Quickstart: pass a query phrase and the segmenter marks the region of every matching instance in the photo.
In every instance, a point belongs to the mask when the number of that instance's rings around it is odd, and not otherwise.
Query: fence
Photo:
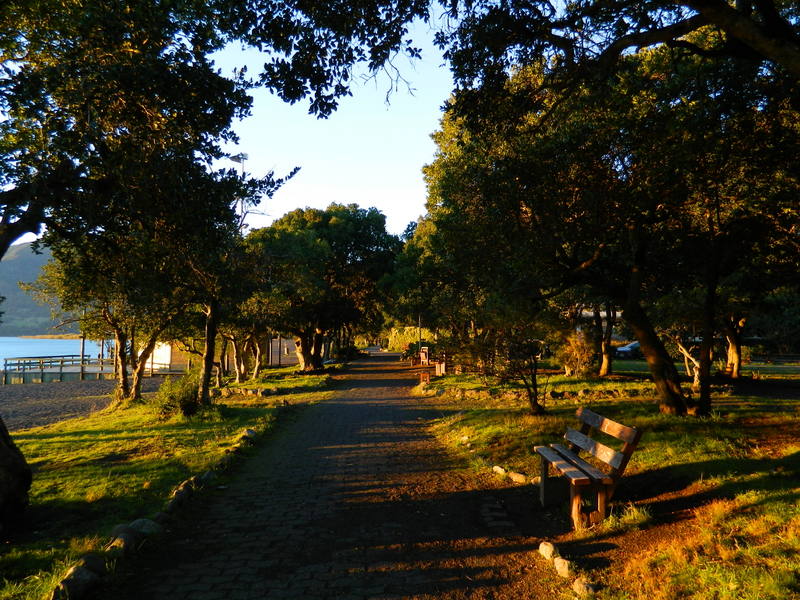
[[[2,385],[17,384],[110,379],[114,379],[114,367],[112,359],[98,359],[76,355],[62,355],[58,356],[26,357],[11,357],[4,359],[4,365],[1,378]],[[170,365],[148,361],[147,366],[147,371],[151,375],[156,371],[170,368]]]

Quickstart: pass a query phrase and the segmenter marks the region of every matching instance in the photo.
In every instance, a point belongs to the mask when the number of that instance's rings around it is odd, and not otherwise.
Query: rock
[[[75,566],[85,568],[99,575],[104,575],[107,571],[106,563],[103,557],[93,553],[89,553],[81,557]]]
[[[214,471],[208,470],[198,477],[200,484],[205,485],[214,481],[218,478],[217,474]]]
[[[162,525],[166,523],[171,519],[170,515],[163,511],[159,511],[153,515],[152,520]]]
[[[130,523],[130,528],[144,536],[149,536],[158,534],[163,532],[163,527],[158,523],[152,520],[144,518],[139,518]]]
[[[550,542],[544,541],[540,543],[538,551],[544,558],[550,561],[559,556],[559,552],[555,545]]]
[[[500,475],[506,475],[506,471],[503,467],[496,465],[492,467],[492,471]]]
[[[573,573],[572,564],[570,561],[561,557],[555,557],[553,563],[554,561],[554,566],[558,575],[563,578],[567,578],[571,577]]]
[[[134,554],[138,549],[141,539],[141,535],[131,530],[131,532],[123,532],[114,537],[111,541],[105,548],[108,553],[112,556],[116,556],[120,555],[127,556]]]
[[[578,396],[581,397],[586,397],[591,395],[592,393],[590,389],[586,388],[585,388],[578,391]]]
[[[527,482],[527,477],[523,474],[517,472],[509,471],[507,474],[512,481],[516,483],[523,484]]]
[[[549,393],[549,397],[552,399],[559,399],[564,397],[564,393],[555,390],[551,390]]]
[[[254,430],[250,428],[246,429],[245,429],[243,433],[243,437],[253,438],[257,437],[257,432]]]
[[[445,394],[445,390],[440,388],[441,389],[437,389],[434,395],[437,397],[443,396]]]
[[[533,477],[530,482],[533,485],[537,485],[537,486],[541,484],[541,477],[539,476],[535,476],[537,477]]]
[[[70,569],[65,577],[54,591],[51,597],[54,600],[76,600],[85,597],[90,589],[97,584],[100,578],[99,575],[88,568],[76,565]]]
[[[176,498],[180,497],[184,500],[188,499],[192,495],[193,491],[193,484],[188,480],[183,482],[177,487],[173,491],[171,495],[172,498]]]
[[[593,596],[597,590],[595,585],[591,583],[584,577],[578,577],[573,583],[572,588],[573,592],[581,598],[585,598]]]

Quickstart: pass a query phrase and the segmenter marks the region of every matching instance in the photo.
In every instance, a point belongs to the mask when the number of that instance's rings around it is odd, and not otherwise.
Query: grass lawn
[[[497,464],[535,477],[540,466],[532,446],[559,441],[568,425],[575,427],[575,409],[588,405],[601,414],[644,431],[643,438],[628,467],[617,494],[613,518],[598,527],[575,534],[567,529],[555,541],[592,568],[589,575],[603,586],[597,597],[604,599],[759,599],[800,598],[800,387],[795,366],[794,372],[768,373],[734,387],[734,391],[714,394],[712,416],[705,418],[683,418],[660,415],[651,395],[629,397],[623,390],[643,388],[642,379],[623,363],[640,361],[619,361],[622,374],[609,381],[585,379],[571,381],[557,374],[550,377],[548,384],[555,390],[577,389],[590,391],[581,396],[547,401],[545,416],[532,416],[524,400],[516,400],[491,383],[467,376],[433,379],[431,387],[452,390],[444,395],[430,398],[443,415],[432,424],[433,432],[452,450],[483,470]],[[492,394],[452,392],[459,389],[475,390],[492,388]],[[622,391],[618,396],[609,397],[613,388]]]
[[[31,503],[24,528],[0,548],[0,599],[39,599],[49,593],[74,561],[85,552],[101,550],[114,526],[144,516],[151,516],[162,508],[172,488],[190,476],[206,471],[235,443],[245,427],[268,433],[280,418],[288,417],[302,405],[323,400],[333,393],[327,389],[327,376],[294,376],[291,368],[265,372],[263,386],[280,388],[282,395],[274,397],[237,396],[221,399],[208,411],[193,418],[175,417],[165,420],[158,419],[158,407],[152,402],[124,410],[106,410],[89,416],[37,428],[14,432],[13,437],[33,469],[34,479],[31,491]],[[287,398],[292,405],[288,409],[281,406]]]

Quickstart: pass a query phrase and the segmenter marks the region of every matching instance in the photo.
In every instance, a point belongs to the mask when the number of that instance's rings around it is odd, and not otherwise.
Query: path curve
[[[558,598],[566,587],[536,553],[539,539],[497,529],[486,522],[486,511],[505,485],[489,475],[482,476],[448,458],[439,443],[427,433],[427,423],[439,414],[426,406],[426,401],[408,394],[416,374],[393,357],[384,355],[354,364],[341,380],[335,397],[304,411],[296,421],[285,426],[237,469],[226,489],[211,492],[182,518],[158,547],[149,549],[122,571],[102,597],[140,599],[329,599],[346,600],[428,598]]]

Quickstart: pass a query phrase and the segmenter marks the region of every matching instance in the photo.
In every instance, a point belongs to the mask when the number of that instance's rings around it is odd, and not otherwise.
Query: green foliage
[[[583,377],[589,374],[592,369],[594,354],[594,346],[592,342],[584,332],[580,331],[576,331],[569,334],[558,348],[555,355],[555,361],[564,369],[566,376],[576,376]]]
[[[190,416],[197,411],[197,397],[199,386],[197,382],[198,374],[193,372],[175,378],[168,376],[158,389],[149,402],[155,406],[160,419],[167,419],[179,414]]]
[[[433,332],[425,328],[420,329],[417,327],[408,326],[404,327],[394,327],[389,330],[387,338],[387,349],[393,352],[406,352],[411,345],[417,343],[421,336],[423,340],[433,339]]]
[[[246,240],[250,255],[260,266],[260,279],[257,283],[258,292],[269,298],[268,315],[272,329],[290,332],[299,339],[304,368],[321,368],[321,337],[325,335],[336,338],[342,348],[352,344],[354,327],[379,320],[381,296],[376,283],[390,269],[399,246],[399,240],[386,232],[384,215],[374,208],[364,209],[354,205],[331,204],[326,210],[300,209],[288,213],[268,227],[252,232]]]

